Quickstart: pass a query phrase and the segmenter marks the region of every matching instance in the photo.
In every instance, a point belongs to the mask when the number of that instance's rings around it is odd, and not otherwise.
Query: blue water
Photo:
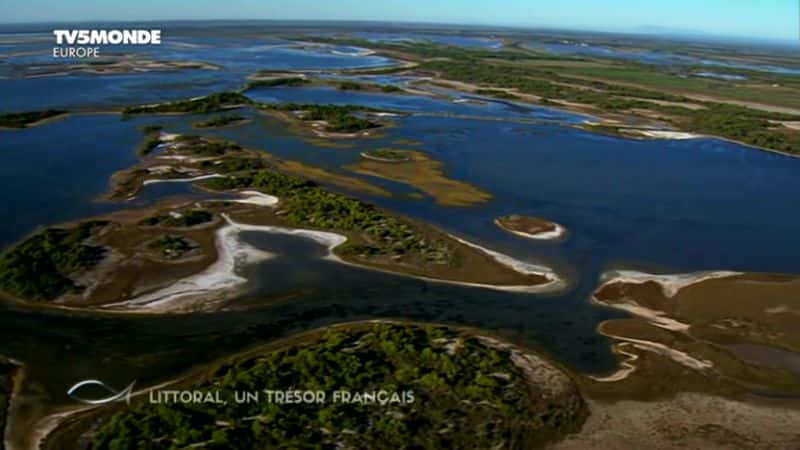
[[[71,61],[52,58],[53,39],[45,34],[0,34],[0,42],[11,42],[0,48],[0,81],[0,111],[16,111],[41,109],[46,107],[69,108],[93,108],[157,102],[204,95],[222,90],[236,89],[244,85],[248,76],[260,70],[317,69],[334,69],[383,66],[393,63],[388,58],[366,54],[364,49],[336,46],[303,44],[297,42],[267,38],[209,37],[163,30],[165,38],[159,46],[131,46],[101,47],[101,54],[113,58],[123,55],[127,58],[139,58],[163,61],[188,61],[209,63],[219,66],[219,70],[199,69],[186,69],[178,71],[155,71],[143,73],[109,74],[87,74],[83,73],[57,74],[33,78],[25,76],[30,65],[45,67],[49,72],[58,72],[58,66]],[[86,63],[85,59],[71,62]]]
[[[142,138],[134,122],[123,122],[118,115],[80,115],[54,121],[37,128],[0,131],[0,157],[4,161],[0,168],[0,177],[5,181],[0,194],[0,217],[7,218],[0,222],[0,245],[5,246],[39,227],[82,218],[120,208],[122,205],[94,201],[108,188],[111,173],[136,164],[135,148]]]

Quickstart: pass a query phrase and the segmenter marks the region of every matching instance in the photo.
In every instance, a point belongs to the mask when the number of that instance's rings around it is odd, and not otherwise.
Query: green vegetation
[[[580,80],[563,76],[551,71],[514,66],[493,64],[476,60],[471,62],[435,61],[424,63],[419,67],[441,73],[443,77],[464,82],[510,89],[552,100],[559,100],[589,105],[607,112],[627,112],[634,109],[651,111],[684,130],[723,137],[753,145],[790,153],[800,153],[800,134],[792,132],[773,121],[796,120],[800,117],[791,115],[714,102],[694,102],[702,105],[704,109],[694,109],[673,105],[654,102],[693,102],[683,96],[596,81]]]
[[[178,258],[194,248],[183,236],[173,235],[162,235],[150,243],[150,248],[155,251],[156,251],[162,256],[169,258]]]
[[[579,58],[546,54],[534,54],[528,51],[521,51],[517,49],[491,50],[444,45],[438,43],[419,41],[413,41],[393,43],[387,42],[374,42],[363,39],[345,38],[326,39],[317,37],[316,40],[344,45],[368,48],[378,50],[386,50],[412,54],[423,59],[434,58],[446,58],[454,60],[488,59],[488,60],[525,61],[545,60],[552,61],[579,61]],[[369,69],[368,73],[391,73],[408,69],[404,67],[391,68]]]
[[[724,137],[752,145],[789,153],[800,153],[800,136],[796,133],[786,133],[786,128],[771,121],[790,120],[796,120],[800,117],[777,113],[771,113],[733,105],[721,104],[710,104],[706,110],[694,111],[685,114],[686,119],[677,119],[686,128],[692,131]]]
[[[245,117],[238,115],[225,115],[217,117],[195,123],[195,126],[199,128],[206,128],[221,127],[240,122],[244,121]]]
[[[179,212],[170,214],[152,216],[141,220],[138,225],[149,226],[161,226],[169,228],[183,228],[190,227],[210,222],[213,218],[213,214],[209,211],[201,209],[185,209]]]
[[[39,111],[16,113],[10,113],[0,114],[0,127],[17,128],[24,128],[28,125],[38,122],[42,120],[61,115],[66,113],[66,111],[51,109],[43,111]]]
[[[265,169],[235,176],[210,179],[203,184],[206,188],[217,190],[225,190],[247,188],[257,189],[281,199],[282,216],[288,223],[298,226],[307,226],[334,231],[363,233],[370,241],[362,245],[348,241],[338,250],[350,254],[364,254],[368,255],[418,253],[424,255],[435,255],[437,249],[434,244],[413,226],[398,219],[385,214],[373,205],[329,191],[308,180],[279,172]]]
[[[262,87],[279,87],[277,86],[293,87],[300,86],[309,83],[309,80],[301,77],[283,77],[281,78],[276,78],[252,81],[245,86],[245,90]]]
[[[223,111],[237,107],[241,105],[248,105],[253,102],[247,97],[237,92],[220,92],[196,99],[184,100],[153,105],[136,106],[125,108],[123,112],[126,114],[143,114],[166,113],[206,113]]]
[[[379,123],[373,122],[367,119],[357,117],[352,113],[362,111],[370,111],[370,108],[352,105],[329,105],[307,104],[283,103],[274,105],[263,105],[262,107],[271,109],[287,111],[302,111],[301,120],[308,121],[323,121],[327,122],[326,131],[344,133],[350,133],[380,127]]]
[[[86,270],[97,264],[104,254],[103,248],[84,244],[96,229],[108,225],[103,221],[87,221],[71,228],[48,228],[33,235],[0,255],[0,288],[12,294],[29,299],[51,301],[66,293],[80,292],[83,288],[68,278],[74,273]]]
[[[548,385],[529,382],[524,372],[512,362],[510,351],[490,347],[477,338],[442,327],[374,324],[365,326],[327,330],[321,337],[291,346],[253,354],[216,365],[202,379],[191,382],[185,389],[217,393],[227,403],[155,404],[143,400],[109,418],[92,437],[92,450],[136,450],[152,448],[177,449],[196,447],[216,449],[290,448],[429,449],[457,448],[461,449],[534,448],[579,428],[584,416],[583,403],[574,397],[552,399],[547,394]],[[316,403],[279,404],[268,400],[264,389],[322,391],[324,399]],[[234,392],[259,392],[259,401],[236,402]],[[362,397],[384,390],[386,402]],[[360,396],[359,401],[342,399],[338,391]]]

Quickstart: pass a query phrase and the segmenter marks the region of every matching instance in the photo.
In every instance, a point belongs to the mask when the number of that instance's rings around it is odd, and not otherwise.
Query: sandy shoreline
[[[659,284],[662,288],[664,295],[670,298],[675,296],[679,290],[686,287],[706,280],[731,277],[741,275],[744,273],[731,271],[708,271],[677,274],[652,274],[643,272],[628,270],[615,270],[603,273],[601,280],[602,283],[599,289],[605,286],[615,283],[629,283],[640,284],[651,281]]]
[[[655,139],[684,140],[704,138],[705,136],[689,132],[662,130],[651,130],[629,129],[626,128],[622,131]]]
[[[215,232],[215,238],[217,253],[217,260],[210,266],[201,272],[178,281],[164,288],[121,302],[104,305],[101,309],[126,310],[148,310],[154,312],[166,312],[210,301],[210,295],[218,296],[225,291],[231,291],[247,282],[246,278],[239,276],[236,272],[236,266],[267,260],[275,255],[255,248],[241,241],[239,234],[243,229],[230,221]],[[179,303],[176,308],[174,303]],[[192,299],[188,297],[198,297]]]
[[[555,230],[541,232],[533,234],[515,230],[505,227],[499,219],[495,219],[494,224],[505,231],[528,239],[541,240],[558,240],[564,237],[566,233],[566,228],[554,222]]]
[[[264,225],[253,225],[236,222],[227,215],[222,215],[227,224],[216,231],[215,238],[218,255],[217,260],[202,272],[177,281],[163,288],[125,301],[104,305],[100,309],[135,312],[176,312],[204,304],[216,303],[230,297],[225,292],[232,293],[249,281],[236,273],[237,269],[244,265],[266,260],[275,256],[242,242],[239,236],[241,232],[252,231],[294,236],[312,240],[329,249],[325,259],[369,270],[373,270],[430,282],[513,292],[528,293],[550,292],[562,289],[567,284],[548,268],[518,260],[451,235],[456,241],[486,253],[498,262],[522,274],[543,276],[550,281],[539,285],[498,285],[431,278],[362,265],[343,260],[334,253],[335,248],[347,241],[347,237],[338,233],[316,230]],[[242,191],[251,197],[239,201],[268,206],[276,204],[277,198],[252,191]]]
[[[189,178],[160,179],[148,179],[143,181],[141,185],[147,185],[161,183],[187,183],[204,180],[215,178],[223,178],[226,176],[219,174],[208,174],[210,175],[205,175]]]

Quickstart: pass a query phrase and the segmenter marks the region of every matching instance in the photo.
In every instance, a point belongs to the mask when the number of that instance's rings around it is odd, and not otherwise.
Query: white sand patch
[[[251,225],[234,222],[227,214],[222,215],[229,223],[244,231],[259,231],[301,237],[312,240],[328,248],[328,253],[324,258],[339,263],[370,270],[418,279],[429,282],[512,292],[535,293],[549,292],[563,289],[566,284],[549,269],[520,261],[487,249],[483,249],[495,258],[503,257],[513,262],[518,266],[514,269],[521,273],[541,275],[546,277],[551,281],[538,285],[529,285],[511,286],[464,282],[444,279],[439,279],[382,269],[349,262],[337,257],[333,251],[336,247],[347,241],[347,237],[337,233],[308,229],[290,228],[278,226]],[[469,245],[475,245],[461,241]],[[461,240],[453,236],[457,240]]]
[[[669,274],[661,275],[635,271],[623,270],[617,271],[610,271],[603,274],[601,278],[603,284],[601,288],[606,285],[614,283],[630,283],[641,284],[650,281],[656,282],[661,285],[664,295],[669,298],[674,297],[680,289],[706,280],[724,278],[742,275],[742,272],[724,271],[710,271],[679,274]]]
[[[625,379],[636,370],[636,366],[633,363],[640,357],[635,353],[625,350],[625,348],[633,344],[625,342],[618,342],[613,346],[612,351],[616,354],[623,356],[625,360],[620,362],[620,368],[611,374],[606,376],[600,376],[588,375],[589,378],[599,382],[617,382]]]
[[[539,265],[524,261],[519,260],[510,256],[491,250],[448,233],[448,236],[463,244],[481,251],[492,257],[499,263],[508,267],[522,274],[529,275],[538,275],[544,277],[551,281],[547,285],[555,283],[560,284],[564,283],[553,270],[545,266]]]
[[[711,361],[695,358],[684,352],[672,348],[660,343],[644,340],[614,335],[609,336],[620,341],[628,342],[636,348],[647,351],[653,352],[666,357],[686,367],[699,371],[704,371],[714,367]]]
[[[333,249],[347,241],[347,237],[336,233],[308,229],[290,228],[278,226],[258,225],[252,225],[235,222],[228,215],[223,213],[222,215],[229,225],[240,231],[259,231],[277,234],[287,235],[300,237],[312,240],[324,246],[328,249],[328,255],[324,258],[340,262],[344,262],[333,253]]]
[[[169,133],[161,132],[159,136],[159,139],[163,142],[171,142],[175,141],[179,136],[180,138],[180,134],[173,133]]]
[[[248,190],[239,192],[245,196],[244,198],[232,200],[233,202],[245,204],[250,204],[258,206],[273,207],[278,204],[279,200],[277,197],[266,194],[261,192]]]
[[[663,139],[684,140],[700,138],[704,136],[693,133],[676,131],[660,130],[647,130],[629,129],[625,129],[626,132],[656,139]]]
[[[668,317],[664,312],[647,308],[638,304],[630,298],[620,302],[604,302],[592,295],[591,302],[604,306],[624,311],[646,320],[652,325],[672,331],[686,332],[690,327],[690,325]]]
[[[183,162],[194,163],[215,160],[219,158],[214,156],[210,157],[193,157],[185,155],[161,155],[156,158],[166,160],[185,161]]]
[[[147,185],[159,183],[187,183],[209,179],[216,178],[223,178],[226,176],[219,174],[212,174],[208,175],[204,175],[195,177],[187,178],[161,179],[149,179],[143,181],[143,185]]]
[[[541,285],[519,286],[507,286],[444,280],[406,274],[354,264],[343,260],[332,252],[335,248],[347,241],[347,236],[331,232],[275,226],[238,223],[223,213],[222,217],[228,223],[216,232],[217,261],[202,272],[178,281],[162,289],[128,300],[103,306],[104,309],[127,310],[138,310],[150,312],[162,312],[180,310],[199,303],[210,301],[209,294],[220,297],[220,292],[229,291],[246,283],[247,279],[237,274],[235,270],[243,265],[266,260],[276,255],[259,250],[241,241],[239,234],[244,231],[256,231],[301,237],[315,241],[328,249],[328,254],[323,258],[340,263],[382,272],[409,277],[431,282],[515,292],[537,293],[553,291],[564,287],[565,283],[547,268],[516,260],[510,257],[475,245],[454,237],[462,243],[482,250],[502,264],[506,265],[523,274],[534,274],[547,277],[550,281]],[[277,202],[277,198],[258,192],[257,201],[264,203],[273,201]],[[254,195],[257,191],[242,191],[247,195]],[[223,298],[216,298],[217,302]]]
[[[238,275],[235,270],[243,265],[266,260],[276,256],[271,253],[260,250],[241,241],[239,235],[244,229],[232,223],[217,230],[216,237],[217,261],[198,274],[180,280],[162,289],[122,302],[107,305],[103,308],[116,309],[137,309],[144,308],[163,312],[175,309],[176,303],[181,303],[180,307],[188,306],[183,302],[178,302],[191,297],[199,297],[194,300],[206,298],[208,294],[217,293],[238,287],[247,282],[245,278]]]
[[[566,229],[559,224],[553,223],[555,230],[538,232],[539,233],[529,233],[510,229],[502,225],[502,223],[497,219],[494,220],[495,225],[508,232],[528,239],[543,240],[557,240],[563,237],[566,233]]]
[[[789,314],[800,315],[800,310],[791,307],[787,305],[778,305],[778,306],[767,308],[764,313],[771,314]]]

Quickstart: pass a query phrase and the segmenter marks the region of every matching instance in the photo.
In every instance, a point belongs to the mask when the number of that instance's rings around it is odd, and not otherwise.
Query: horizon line
[[[465,23],[464,22],[418,21],[374,19],[298,19],[284,18],[280,19],[264,18],[245,19],[241,18],[221,18],[207,19],[203,18],[191,19],[169,18],[171,19],[108,19],[66,20],[0,21],[0,26],[15,25],[80,24],[131,23],[184,22],[262,22],[311,23],[396,24],[459,27],[470,27],[492,29],[504,29],[528,31],[547,30],[553,31],[595,33],[663,37],[703,38],[715,40],[733,40],[756,39],[762,41],[788,43],[797,42],[797,37],[764,37],[748,35],[730,34],[723,34],[694,30],[669,30],[667,26],[664,33],[643,30],[651,25],[642,24],[626,29],[611,29],[559,26],[508,24]]]

